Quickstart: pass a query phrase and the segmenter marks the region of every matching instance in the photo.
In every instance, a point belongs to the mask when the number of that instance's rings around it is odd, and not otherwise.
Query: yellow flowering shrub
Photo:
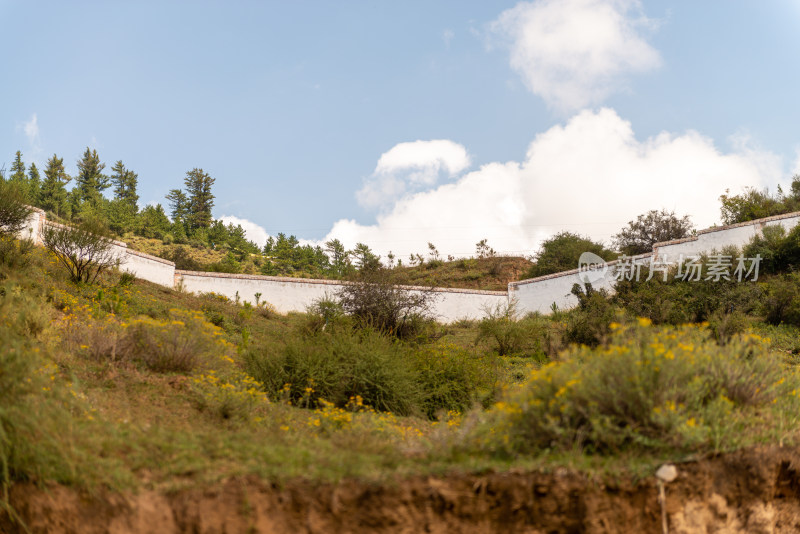
[[[201,411],[205,411],[221,419],[226,420],[236,419],[241,420],[249,420],[255,416],[259,407],[265,406],[268,402],[267,396],[261,389],[261,385],[253,378],[241,372],[234,371],[226,374],[230,376],[219,375],[215,370],[211,370],[207,373],[198,375],[192,379],[192,390],[195,394],[195,398]]]
[[[231,344],[224,339],[221,329],[206,321],[202,313],[172,308],[169,312],[170,320],[160,320],[144,317],[134,319],[124,325],[125,335],[120,349],[127,358],[140,362],[153,371],[166,372],[188,372],[198,368],[214,366],[218,360],[226,355],[232,348]]]
[[[628,327],[614,324],[611,344],[603,348],[576,347],[564,353],[564,361],[551,363],[533,372],[525,384],[510,391],[491,411],[491,443],[509,452],[527,453],[549,449],[580,450],[603,453],[615,453],[627,448],[655,450],[711,448],[715,450],[735,444],[745,427],[756,433],[783,417],[785,413],[796,414],[800,406],[797,393],[800,388],[800,376],[770,353],[768,343],[752,334],[733,339],[725,346],[716,345],[706,327],[690,326],[661,329],[651,326],[649,319],[643,319]],[[772,409],[784,410],[773,418],[767,415]]]

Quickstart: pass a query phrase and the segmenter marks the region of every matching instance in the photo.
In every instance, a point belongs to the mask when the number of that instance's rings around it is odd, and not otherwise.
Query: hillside
[[[678,462],[679,479],[668,488],[670,524],[752,532],[790,532],[798,526],[800,502],[794,488],[800,381],[795,365],[800,347],[797,275],[791,273],[793,236],[752,245],[783,251],[758,284],[659,282],[622,286],[614,299],[599,293],[582,294],[580,307],[548,317],[516,317],[511,310],[498,310],[485,320],[439,325],[417,315],[382,331],[376,316],[325,301],[307,313],[277,314],[266,305],[242,307],[215,294],[191,296],[108,270],[93,284],[72,282],[55,255],[7,238],[0,239],[0,378],[3,484],[1,532],[23,532],[22,520],[35,532],[143,532],[156,523],[166,532],[216,531],[293,532],[300,523],[309,531],[402,531],[426,525],[434,531],[504,531],[531,527],[554,532],[622,532],[620,525],[635,524],[650,532],[661,522],[653,473],[664,461]],[[439,268],[443,279],[464,280],[469,272],[496,269],[494,284],[525,263],[489,258],[463,268],[459,263],[396,269],[415,285]]]
[[[529,259],[517,257],[498,256],[481,258],[462,258],[449,261],[426,261],[419,265],[409,266],[397,266],[392,269],[392,278],[397,284],[497,291],[506,291],[509,282],[520,280],[530,269],[533,264]],[[166,244],[161,240],[129,234],[123,237],[129,248],[176,262],[176,268],[188,270],[218,270],[227,260],[229,249],[216,250],[205,246],[194,246],[183,244]],[[238,272],[244,274],[263,274],[261,268],[264,262],[260,255],[247,255],[237,262],[235,270],[225,272]],[[280,275],[307,278],[333,278],[322,273],[302,271]]]

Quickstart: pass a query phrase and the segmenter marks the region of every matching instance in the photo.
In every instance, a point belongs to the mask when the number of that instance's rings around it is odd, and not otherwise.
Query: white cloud
[[[25,154],[26,158],[36,163],[41,164],[42,147],[41,146],[40,133],[37,114],[34,112],[29,120],[17,125],[17,128],[22,130],[28,142],[28,147]]]
[[[793,176],[796,175],[800,175],[800,147],[798,147],[795,151],[796,155],[796,159],[795,159],[791,173]]]
[[[442,34],[442,38],[444,42],[446,48],[450,49],[450,45],[452,41],[455,36],[455,33],[450,29],[445,29]]]
[[[263,247],[266,243],[269,237],[269,235],[265,229],[256,223],[251,221],[234,216],[224,215],[219,218],[225,224],[241,225],[245,231],[245,235],[247,240],[255,242],[259,247]]]
[[[370,208],[382,207],[392,203],[405,194],[433,186],[442,174],[452,177],[469,167],[470,159],[465,148],[461,145],[449,140],[418,141],[399,143],[381,156],[373,173],[365,182],[361,190],[356,193],[357,200],[362,206]]]
[[[502,13],[490,26],[491,32],[505,42],[510,50],[510,66],[520,74],[529,89],[544,99],[548,105],[562,112],[568,112],[601,102],[612,93],[624,88],[624,74],[631,72],[644,72],[658,67],[661,62],[659,53],[647,43],[640,33],[640,29],[654,26],[653,22],[643,16],[639,0],[537,0],[533,2],[522,2]]]
[[[631,125],[609,108],[595,112],[586,110],[536,136],[522,162],[492,162],[449,183],[424,191],[403,194],[371,225],[362,225],[352,220],[339,220],[324,240],[338,238],[349,248],[362,241],[384,256],[389,250],[404,259],[411,253],[426,253],[428,242],[433,242],[442,254],[473,255],[476,242],[484,238],[497,250],[531,255],[543,239],[560,230],[568,230],[606,241],[629,221],[648,210],[663,208],[690,215],[699,229],[709,226],[719,219],[719,197],[727,188],[736,193],[746,186],[763,187],[777,183],[782,173],[780,160],[770,153],[741,143],[725,154],[712,141],[692,130],[678,135],[666,132],[643,140],[636,139]],[[392,149],[380,158],[378,169],[399,167],[387,154],[399,154]]]

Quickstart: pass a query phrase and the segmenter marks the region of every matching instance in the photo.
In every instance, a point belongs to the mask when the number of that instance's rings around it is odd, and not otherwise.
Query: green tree
[[[138,175],[131,170],[126,168],[121,160],[118,160],[111,169],[113,174],[109,177],[114,186],[114,197],[128,205],[131,211],[135,214],[138,210],[138,205],[139,197],[137,192],[138,180]]]
[[[33,204],[38,204],[40,199],[41,185],[41,177],[38,169],[35,163],[31,163],[28,173],[27,187],[29,200]]]
[[[214,196],[211,191],[215,180],[201,169],[196,168],[186,173],[185,184],[188,197],[188,225],[190,229],[205,228],[210,228],[212,221],[212,211],[214,204]]]
[[[124,166],[123,162],[119,160],[112,167],[112,174],[109,178],[114,187],[114,199],[106,207],[108,221],[111,230],[120,235],[133,230],[136,224],[136,216],[138,212],[138,203],[139,197],[137,192],[138,180],[138,175]]]
[[[25,184],[26,180],[26,167],[22,159],[22,155],[20,151],[16,151],[15,157],[14,161],[11,166],[11,175],[9,176],[9,180],[18,184],[21,185]]]
[[[367,270],[376,269],[381,267],[380,260],[380,256],[376,255],[371,251],[370,247],[363,243],[357,243],[356,247],[349,253],[355,260],[355,264],[359,270]]]
[[[188,208],[188,199],[184,192],[180,189],[171,189],[166,196],[169,203],[170,212],[170,216],[174,224],[180,223],[185,225]]]
[[[760,190],[750,187],[745,188],[741,195],[730,195],[728,189],[725,194],[720,196],[722,223],[728,225],[800,210],[800,175],[795,175],[792,180],[789,194],[785,195],[780,187],[775,195],[769,193],[768,189]]]
[[[47,166],[44,172],[45,176],[41,189],[40,201],[40,205],[44,210],[53,212],[60,216],[66,216],[68,208],[67,200],[68,194],[65,186],[72,179],[65,171],[63,163],[63,158],[59,158],[54,154],[48,161]]]
[[[146,206],[137,216],[136,227],[135,233],[144,237],[161,239],[170,231],[170,222],[161,204],[156,204],[155,206],[151,205]]]
[[[208,230],[208,238],[213,249],[219,249],[228,246],[228,237],[229,235],[228,230],[223,222],[219,220],[214,220],[211,224]]]
[[[18,183],[10,181],[0,182],[0,238],[11,237],[16,236],[24,227],[28,218],[31,213],[31,208],[25,204],[25,198],[22,186]]]
[[[346,250],[343,244],[337,239],[327,241],[324,245],[324,252],[328,255],[331,267],[331,272],[334,276],[341,277],[350,274],[353,268],[350,259],[350,254]]]
[[[673,212],[665,210],[651,210],[646,213],[638,216],[635,221],[630,221],[627,226],[614,236],[614,245],[621,252],[628,255],[633,255],[651,252],[655,243],[688,237],[693,232],[693,225],[690,220],[689,216],[679,217]]]
[[[109,177],[102,174],[105,164],[101,163],[96,150],[91,150],[87,147],[82,158],[77,163],[78,173],[75,179],[76,198],[81,202],[88,202],[93,205],[99,204],[104,190],[111,186]]]
[[[548,239],[543,242],[540,249],[535,256],[535,263],[525,277],[533,278],[559,272],[578,269],[580,256],[585,252],[590,252],[596,254],[606,260],[611,260],[617,257],[615,253],[607,249],[600,243],[595,242],[588,238],[567,231],[563,231]]]

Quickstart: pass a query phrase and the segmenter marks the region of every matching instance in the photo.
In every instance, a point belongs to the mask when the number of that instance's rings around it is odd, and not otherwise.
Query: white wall
[[[261,293],[261,300],[268,302],[280,312],[303,311],[316,300],[335,293],[342,283],[335,281],[184,271],[176,271],[172,262],[127,248],[126,243],[114,242],[115,255],[120,259],[120,268],[131,272],[140,278],[169,287],[181,284],[186,290],[194,292],[215,292],[233,299],[238,291],[241,301],[255,302],[255,293]],[[509,299],[517,299],[520,313],[537,312],[550,313],[553,302],[561,309],[568,309],[577,305],[577,298],[570,293],[574,283],[583,284],[584,279],[577,269],[537,278],[510,283],[507,292],[498,292],[437,288],[433,312],[439,321],[450,322],[465,318],[481,318],[487,309],[506,304]],[[788,230],[800,223],[800,211],[733,225],[702,230],[691,238],[656,244],[653,253],[635,257],[636,263],[649,263],[654,253],[660,260],[677,261],[681,255],[686,256],[710,253],[731,245],[743,247],[766,226],[781,225]],[[41,233],[45,224],[54,224],[47,221],[43,211],[35,208],[20,236],[29,237],[41,245]],[[615,262],[608,262],[606,271],[592,283],[594,288],[613,291],[615,279]]]
[[[698,232],[696,237],[656,244],[654,248],[659,257],[664,258],[668,261],[677,261],[681,255],[685,256],[698,255],[703,253],[720,252],[724,247],[733,246],[741,248],[745,245],[766,226],[782,225],[788,231],[800,222],[800,213],[790,213],[724,227],[704,229]]]
[[[126,248],[123,254],[120,254],[120,270],[125,271],[129,271],[139,278],[155,283],[172,288],[174,286],[175,272],[174,263],[170,261],[144,253]]]
[[[571,292],[575,283],[585,288],[585,281],[590,283],[595,290],[603,289],[613,294],[616,273],[617,261],[606,262],[603,269],[593,272],[582,272],[577,269],[510,283],[508,287],[509,291],[509,299],[516,299],[518,306],[518,311],[522,314],[533,312],[551,314],[553,303],[560,310],[565,310],[577,306],[579,300]],[[652,254],[643,254],[632,258],[632,263],[644,265],[649,264]]]
[[[219,273],[213,273],[177,270],[176,275],[176,284],[181,284],[185,290],[197,293],[214,292],[235,300],[237,294],[241,300],[256,303],[255,293],[260,293],[260,301],[267,301],[280,313],[295,311],[301,312],[316,301],[327,296],[332,296],[342,287],[342,283],[337,281]],[[436,288],[432,313],[440,322],[451,322],[464,318],[479,318],[484,316],[486,307],[493,308],[507,303],[507,292],[499,292]]]
[[[653,253],[636,256],[633,261],[640,263],[649,263],[654,255],[660,261],[677,262],[681,255],[685,257],[705,253],[720,252],[725,247],[730,246],[743,247],[766,226],[781,225],[788,231],[800,223],[800,213],[796,212],[723,227],[715,227],[699,231],[697,235],[690,238],[655,244]],[[568,309],[577,305],[578,299],[569,293],[575,283],[582,283],[578,269],[532,279],[509,283],[509,298],[517,298],[520,313],[534,312],[549,313],[554,302],[560,309]],[[614,268],[618,262],[608,262],[606,274],[592,285],[595,289],[604,288],[613,292],[614,282]]]

